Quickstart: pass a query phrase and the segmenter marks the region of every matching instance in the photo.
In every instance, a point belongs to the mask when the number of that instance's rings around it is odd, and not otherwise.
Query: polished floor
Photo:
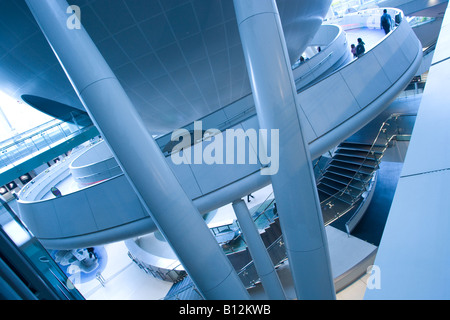
[[[357,29],[352,29],[346,31],[348,43],[358,45],[357,38],[361,38],[365,44],[365,49],[367,51],[373,48],[385,35],[384,31],[380,29],[359,28]]]
[[[103,285],[97,280],[79,284],[75,284],[76,287],[87,300],[156,300],[163,299],[170,288],[172,283],[156,279],[142,271],[138,266],[131,261],[127,254],[128,250],[123,241],[104,245],[108,255],[108,263],[105,269],[101,274],[105,281]],[[231,219],[236,219],[231,204],[218,209],[215,215],[209,222],[209,224]],[[254,193],[249,203],[244,199],[247,202],[250,209],[254,206],[258,205],[264,201],[272,192],[271,185]]]
[[[123,241],[104,245],[108,255],[108,263],[105,269],[101,274],[104,280],[104,284],[95,279],[85,283],[75,285],[82,295],[88,300],[156,300],[163,299],[165,295],[169,290],[172,284],[168,282],[162,281],[150,276],[144,272],[135,264],[131,260],[127,255],[128,250]]]

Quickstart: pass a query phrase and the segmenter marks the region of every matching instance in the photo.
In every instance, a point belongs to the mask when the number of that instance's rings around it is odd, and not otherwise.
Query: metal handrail
[[[327,56],[322,59],[319,63],[315,65],[309,70],[300,76],[299,78],[295,79],[295,84],[297,84],[306,77],[308,76],[313,72],[319,67],[323,65],[326,61],[327,60],[332,56],[334,52],[330,52]],[[300,64],[300,65],[293,69],[294,70],[295,70],[301,66],[303,64]]]
[[[263,215],[264,214],[268,221],[271,221],[271,219],[265,215],[265,213],[275,200],[274,197],[265,207],[253,220],[255,221],[259,219],[259,217]],[[262,206],[263,208],[263,204],[267,202],[272,195],[273,197],[273,192],[269,194],[269,196],[263,202],[256,210],[257,212]],[[170,270],[165,273],[165,275],[166,275],[180,266],[182,266],[181,263],[179,264]],[[279,240],[278,238],[275,242]],[[251,262],[250,260],[249,264]]]
[[[271,221],[271,219],[266,216],[265,213],[274,202],[275,200],[275,198],[273,198],[265,207],[253,220],[254,221],[258,220],[260,216],[264,215],[267,219],[269,221]],[[264,204],[265,203],[270,200],[268,199],[273,196],[274,193],[272,191],[269,195],[261,204],[255,211],[256,212],[262,208]]]
[[[376,158],[373,150],[378,141],[379,137],[380,137],[381,133],[386,133],[385,125],[390,126],[389,121],[395,118],[395,122],[400,116],[411,116],[411,114],[405,114],[403,115],[398,113],[394,113],[389,116],[387,120],[384,121],[379,130],[376,137],[373,142],[367,154],[362,162],[359,167],[356,174],[355,174],[347,184],[344,190],[341,194],[343,194],[347,191],[350,186],[350,185],[354,180],[356,175],[358,174],[365,163],[368,160],[369,154],[373,156],[376,161],[378,167],[379,161],[382,158],[378,159]],[[388,138],[386,138],[386,141],[384,145],[384,149],[385,151],[391,140],[399,133],[397,132],[393,134]],[[366,187],[368,183],[364,183],[364,187]],[[398,127],[397,130],[398,132]]]
[[[400,117],[412,116],[416,116],[416,114],[407,114],[393,113],[384,121],[380,127],[376,136],[363,161],[354,175],[344,188],[332,195],[322,202],[325,202],[332,198],[337,198],[339,193],[344,194],[360,171],[366,160],[368,160],[369,155],[374,153],[373,149],[376,146],[381,134],[386,132],[385,126],[390,125],[389,122],[393,119],[397,120]],[[265,207],[254,219],[255,222],[260,216],[265,215],[267,220],[272,221],[265,214],[266,212],[271,206],[275,200],[274,197],[268,204],[264,205],[273,195],[272,191],[262,203],[256,210],[255,212],[259,211],[261,208]],[[253,260],[251,260],[238,272],[238,276],[253,264]],[[392,139],[398,134],[398,127],[395,133],[388,138],[386,140],[385,146],[387,146]],[[276,240],[267,248],[268,250],[276,244],[283,237],[281,236]],[[369,181],[364,183],[364,189],[370,182],[370,178]],[[321,175],[318,180],[323,176],[323,172],[321,169]],[[350,194],[349,194],[353,198],[357,198]],[[378,162],[380,159],[374,159]],[[317,161],[316,165],[319,163]]]
[[[37,126],[31,129],[25,131],[13,137],[4,140],[0,142],[0,150],[6,149],[18,143],[22,142],[35,136],[39,134],[43,135],[42,134],[62,124],[66,124],[68,122],[66,121],[55,118]],[[75,119],[80,116],[80,115],[72,115],[72,119]],[[85,116],[81,114],[83,117]]]
[[[270,257],[270,252],[277,246],[281,248],[281,245],[284,244],[283,240],[283,236],[281,235],[269,245],[266,249]],[[245,274],[244,273],[249,269],[254,266],[254,260],[252,259],[238,271],[237,270],[238,277],[245,276]],[[278,267],[281,263],[287,259],[287,255],[285,250],[283,248],[283,258],[278,261],[274,262],[274,267]],[[260,278],[256,279],[253,279],[251,282],[253,285],[257,283],[259,279]]]
[[[256,111],[254,105],[242,111],[238,114],[222,122],[218,126],[222,131],[230,128],[236,124],[237,118],[242,122],[255,115]],[[167,152],[166,157],[168,157],[174,152],[173,148],[171,151],[164,150],[165,148],[170,142],[174,142],[171,139],[162,146],[160,146],[161,151],[166,152]],[[204,137],[202,133],[202,138],[196,141],[191,142],[190,145],[191,146],[204,141]],[[168,133],[155,139],[158,140],[170,136],[174,133],[172,132]],[[191,122],[191,123],[182,128],[186,129],[186,128],[195,122]],[[212,128],[208,128],[204,131],[206,131]],[[225,108],[217,110],[221,111]],[[211,135],[207,137],[207,138],[211,138]],[[244,119],[241,118],[247,115]],[[202,121],[201,119],[196,121]]]
[[[393,119],[397,120],[400,117],[412,116],[416,116],[416,114],[407,113],[405,114],[397,113],[393,113],[383,122],[374,140],[365,157],[359,166],[356,172],[350,180],[345,187],[329,197],[325,200],[323,202],[327,201],[332,198],[336,198],[340,195],[346,194],[350,195],[353,199],[357,198],[347,192],[350,186],[353,182],[363,166],[368,159],[369,154],[373,156],[376,161],[378,166],[380,159],[375,158],[373,149],[377,144],[378,140],[380,137],[381,133],[386,133],[385,125],[390,126],[389,122]],[[398,127],[397,132],[393,134],[388,138],[386,138],[386,143],[384,144],[384,148],[383,152],[385,151],[388,145],[392,139],[398,135]],[[364,183],[363,185],[364,189],[369,184],[370,178],[369,181]],[[322,173],[318,180],[319,180],[323,177]]]
[[[178,291],[170,295],[160,299],[163,300],[170,300],[173,298],[176,300],[180,300],[179,297],[180,294],[187,291],[191,289],[197,293],[202,299],[204,299],[195,284],[191,283],[193,284],[186,285],[188,286],[182,288]]]
[[[67,140],[75,134],[79,134],[90,128],[91,126],[80,128],[68,135],[65,131],[66,129],[60,126],[68,123],[58,120],[58,122],[44,129],[36,131],[32,134],[25,135],[19,134],[20,138],[13,142],[8,144],[4,144],[0,149],[0,153],[5,156],[5,161],[0,167],[1,168],[9,166],[15,166],[15,163],[27,157],[43,150],[46,148],[52,148],[52,145],[63,140]],[[32,138],[41,137],[43,138],[45,143],[44,147],[39,147]],[[52,133],[55,128],[59,128],[59,130],[56,134],[57,140],[53,141],[48,133],[52,134]],[[48,135],[50,142],[44,137]],[[16,148],[13,150],[7,150],[13,147]],[[29,142],[30,140],[33,144],[33,147]],[[5,142],[13,139],[12,137]],[[29,130],[30,133],[32,130]]]

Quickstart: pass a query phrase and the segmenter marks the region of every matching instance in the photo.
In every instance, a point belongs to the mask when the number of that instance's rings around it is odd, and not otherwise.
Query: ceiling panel
[[[232,0],[69,0],[69,4],[78,5],[81,9],[81,22],[124,87],[151,133],[163,133],[180,127],[231,103],[251,93]],[[0,55],[0,88],[19,100],[22,94],[35,95],[50,99],[58,98],[60,102],[83,110],[83,108],[50,47],[34,21],[24,0],[0,0]],[[292,61],[299,56],[317,30],[332,0],[277,0]]]

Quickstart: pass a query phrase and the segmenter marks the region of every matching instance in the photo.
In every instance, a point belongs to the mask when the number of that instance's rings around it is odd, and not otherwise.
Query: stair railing
[[[352,199],[352,203],[356,202],[354,201],[365,191],[361,191],[357,196],[354,196],[350,193],[348,191],[355,178],[360,175],[361,170],[363,166],[369,158],[370,154],[373,158],[369,160],[375,160],[379,169],[379,163],[384,154],[385,150],[387,149],[389,144],[399,133],[400,127],[399,129],[397,121],[399,117],[416,116],[416,114],[407,113],[403,114],[399,113],[393,113],[383,122],[374,140],[365,157],[359,166],[357,170],[345,187],[329,197],[322,202],[330,201],[328,200],[332,198],[337,198],[341,195],[345,194],[349,195]],[[374,151],[375,146],[380,145],[379,140],[382,134],[384,134],[386,141],[383,148],[381,156],[377,158]],[[393,119],[397,125],[395,132],[388,136],[387,130],[390,125]],[[364,182],[362,190],[365,190],[367,186],[370,182],[370,178]],[[322,173],[318,180],[319,182],[323,176]],[[369,175],[372,176],[374,171]]]
[[[285,246],[284,240],[282,235],[275,240],[266,248],[270,258],[275,268],[279,266],[288,259]],[[239,270],[237,270],[237,274],[247,289],[253,287],[260,282],[260,278],[257,272],[254,264],[254,260],[252,259],[244,266]]]
[[[180,296],[187,291],[191,291],[195,292],[196,295],[198,295],[198,300],[205,300],[204,298],[194,283],[191,283],[181,288],[173,293],[162,298],[159,300],[181,300]]]
[[[271,218],[267,216],[266,211],[272,206],[275,201],[274,195],[272,191],[267,197],[260,205],[255,211],[256,212],[260,211],[260,212],[257,216],[253,218],[254,222],[256,222],[260,217],[264,215],[264,217],[268,220],[266,221],[272,222],[272,220]],[[271,196],[273,198],[270,200]],[[264,206],[264,209],[260,209],[263,208]],[[269,201],[269,203],[266,202]]]

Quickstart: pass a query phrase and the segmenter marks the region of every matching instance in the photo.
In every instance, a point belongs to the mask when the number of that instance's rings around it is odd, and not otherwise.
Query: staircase
[[[359,207],[359,203],[363,202],[363,194],[370,189],[371,183],[383,157],[385,152],[392,140],[401,138],[403,140],[411,135],[415,114],[400,114],[394,113],[387,118],[381,125],[379,131],[375,137],[364,135],[368,142],[349,140],[343,142],[337,146],[331,158],[319,171],[320,173],[316,179],[319,198],[321,203],[323,218],[326,226],[348,212],[353,209]],[[318,160],[317,164],[321,164]]]
[[[352,209],[361,199],[363,193],[367,191],[373,177],[387,148],[387,144],[370,144],[355,142],[345,141],[336,148],[333,156],[321,173],[317,180],[317,187],[325,225],[329,224]]]
[[[204,300],[190,277],[186,275],[182,280],[174,284],[168,292],[164,298],[164,300]]]
[[[362,199],[363,193],[367,190],[373,176],[387,147],[383,145],[373,145],[346,141],[340,144],[335,151],[333,157],[325,162],[325,166],[317,180],[317,187],[325,225],[329,224],[357,206]],[[274,266],[277,267],[287,259],[281,228],[279,222],[278,215],[272,212],[274,200],[269,201],[270,196],[252,216],[256,225],[262,228],[261,237],[267,249]],[[246,246],[243,250],[233,251],[227,253],[228,258],[238,274],[246,288],[254,287],[260,280],[248,249]],[[195,287],[187,275],[183,280],[173,285],[166,297],[165,300],[191,300],[190,296],[201,298],[199,294],[195,291]]]
[[[353,209],[357,212],[360,204],[364,202],[364,193],[369,190],[375,174],[379,167],[381,160],[391,141],[400,135],[411,136],[399,126],[398,120],[402,117],[416,117],[411,114],[392,114],[381,126],[376,137],[369,143],[346,140],[337,146],[331,158],[322,157],[318,159],[315,166],[317,187],[324,223],[328,225]],[[273,263],[276,268],[287,259],[282,233],[277,214],[274,210],[274,201],[272,193],[252,216],[257,226],[262,228],[261,237]],[[227,255],[246,288],[253,287],[260,281],[247,247],[244,249]],[[165,299],[170,300],[176,295],[176,299],[183,300],[182,296],[186,290],[202,299],[197,292],[193,283],[183,284],[176,283],[169,292]],[[270,221],[265,226],[258,220],[265,220]],[[191,279],[187,275],[185,279]]]

